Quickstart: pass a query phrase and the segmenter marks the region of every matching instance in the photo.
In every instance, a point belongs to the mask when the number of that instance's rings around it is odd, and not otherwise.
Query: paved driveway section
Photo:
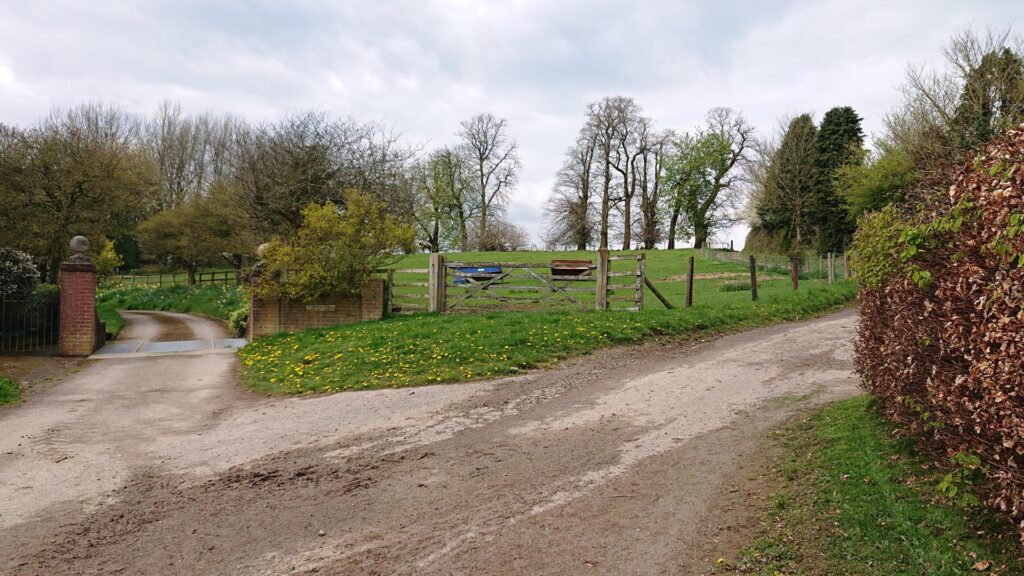
[[[126,319],[126,324],[117,340],[109,342],[92,356],[93,359],[122,358],[132,354],[154,355],[176,353],[233,350],[245,345],[247,341],[243,338],[228,338],[222,325],[216,321],[193,315],[167,312],[121,311],[122,316]]]

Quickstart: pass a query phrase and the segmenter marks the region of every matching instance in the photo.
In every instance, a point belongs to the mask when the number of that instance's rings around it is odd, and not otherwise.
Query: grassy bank
[[[944,474],[915,453],[910,440],[893,436],[893,427],[872,410],[872,399],[866,395],[827,408],[786,430],[783,436],[788,456],[780,471],[784,487],[774,496],[774,508],[762,527],[762,535],[743,555],[735,566],[719,566],[719,572],[770,575],[902,575],[1023,574],[1024,566],[1018,558],[1024,554],[1010,523],[978,508],[964,509],[942,499],[936,489]]]
[[[21,395],[20,385],[12,379],[6,376],[0,375],[0,405],[8,404],[16,402],[20,399]]]
[[[116,335],[124,323],[117,310],[152,310],[197,313],[227,321],[233,312],[246,306],[246,300],[243,291],[237,287],[216,285],[190,286],[181,285],[158,287],[111,285],[100,287],[97,294],[97,309],[101,319],[107,323],[107,331]]]
[[[804,317],[842,305],[855,297],[856,289],[852,283],[841,282],[831,286],[817,285],[798,291],[772,291],[756,303],[724,292],[720,300],[688,309],[648,310],[639,313],[621,312],[501,312],[472,315],[422,315],[394,318],[382,321],[309,330],[296,334],[282,334],[261,339],[240,350],[244,381],[254,389],[274,393],[309,393],[455,382],[482,377],[512,374],[569,356],[583,354],[608,344],[634,342],[656,335],[690,335],[725,331]]]

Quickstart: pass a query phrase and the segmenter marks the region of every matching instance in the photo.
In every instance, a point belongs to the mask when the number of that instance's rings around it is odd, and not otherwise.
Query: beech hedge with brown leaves
[[[977,455],[988,474],[979,494],[986,503],[1010,514],[1024,531],[1024,276],[1024,125],[985,146],[934,194],[917,203],[913,210],[888,208],[863,220],[854,242],[853,263],[861,282],[861,315],[855,360],[866,387],[876,396],[887,414],[910,430],[925,434],[951,455]]]

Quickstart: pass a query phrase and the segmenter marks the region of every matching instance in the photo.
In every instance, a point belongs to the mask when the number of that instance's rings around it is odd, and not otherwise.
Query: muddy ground
[[[704,574],[717,557],[730,557],[748,541],[768,492],[761,478],[773,455],[769,432],[790,417],[858,392],[851,362],[855,315],[846,312],[816,320],[757,330],[700,344],[655,343],[610,349],[547,370],[493,382],[352,393],[302,399],[260,398],[236,388],[233,354],[200,354],[96,361],[17,408],[0,414],[0,571],[6,574]]]

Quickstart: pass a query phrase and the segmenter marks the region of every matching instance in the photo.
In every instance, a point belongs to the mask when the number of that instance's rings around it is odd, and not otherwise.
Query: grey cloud
[[[707,108],[724,104],[741,110],[764,132],[772,132],[777,116],[806,110],[820,114],[833,105],[853,105],[865,118],[868,131],[878,131],[882,114],[894,104],[906,63],[937,59],[943,41],[962,26],[999,27],[1022,16],[1020,4],[1011,0],[978,2],[912,0],[897,3],[879,0],[861,2],[794,0],[700,2],[600,0],[497,2],[444,0],[363,2],[144,0],[139,2],[52,0],[0,3],[0,122],[31,123],[53,107],[85,100],[108,100],[148,115],[161,99],[178,99],[186,109],[223,111],[260,119],[313,106],[343,116],[386,121],[415,141],[439,145],[453,141],[460,120],[482,110],[506,116],[520,144],[524,166],[520,187],[508,210],[538,237],[541,208],[565,148],[572,142],[587,101],[618,93],[634,96],[659,125],[685,131],[699,124]]]

